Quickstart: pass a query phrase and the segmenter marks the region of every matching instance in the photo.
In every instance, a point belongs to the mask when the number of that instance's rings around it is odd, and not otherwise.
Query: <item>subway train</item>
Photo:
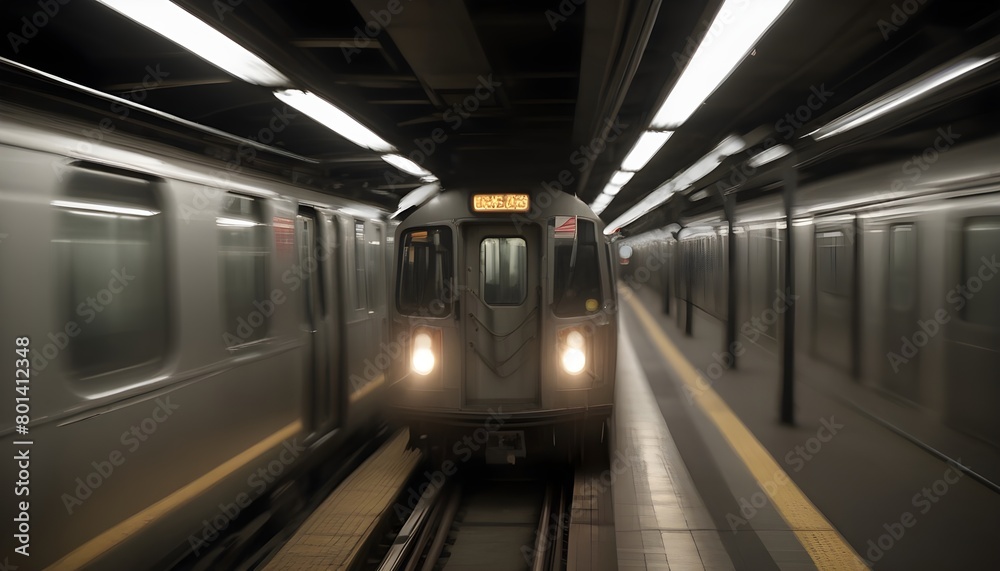
[[[304,479],[338,469],[348,446],[367,439],[383,424],[385,374],[365,372],[385,338],[393,224],[383,211],[306,189],[121,132],[87,138],[95,125],[0,101],[0,298],[7,381],[0,426],[5,451],[2,540],[5,569],[163,569],[194,553],[207,554],[224,543],[219,538],[244,511],[268,502],[286,511],[302,504]]]
[[[609,241],[604,238],[602,221],[582,202],[570,194],[534,189],[481,187],[445,191],[406,215],[395,231],[396,257],[394,292],[391,305],[392,335],[408,352],[391,370],[390,400],[395,417],[408,422],[413,445],[422,445],[432,457],[476,458],[492,464],[576,459],[606,439],[607,422],[613,406],[617,342],[617,300]]]
[[[781,192],[737,201],[734,210],[735,260],[730,277],[728,225],[722,208],[676,219],[670,226],[634,235],[616,243],[634,250],[629,268],[655,268],[644,284],[657,290],[680,326],[685,324],[688,299],[694,311],[724,324],[727,319],[727,281],[735,288],[737,339],[763,348],[776,363],[781,359],[782,321],[774,312],[794,303],[796,352],[808,359],[795,369],[799,379],[821,375],[817,362],[840,378],[869,387],[892,401],[994,447],[1000,446],[1000,419],[995,410],[1000,394],[996,371],[1000,370],[1000,211],[1000,138],[993,136],[962,143],[938,153],[928,168],[903,160],[803,184],[794,194],[792,228],[794,243],[794,292],[785,292],[785,253],[787,226]],[[625,281],[643,281],[634,273]]]

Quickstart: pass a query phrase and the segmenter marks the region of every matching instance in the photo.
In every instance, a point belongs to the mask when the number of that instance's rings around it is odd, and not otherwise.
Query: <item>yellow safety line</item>
[[[154,522],[176,508],[188,502],[270,449],[275,447],[301,431],[302,427],[301,421],[297,420],[262,440],[193,481],[85,543],[48,567],[46,571],[78,569],[83,567],[112,549],[135,533]]]
[[[653,318],[628,292],[624,292],[624,297],[661,352],[666,357],[689,392],[692,398],[713,422],[752,474],[762,490],[766,491],[772,503],[805,548],[819,570],[868,569],[861,558],[840,534],[799,489],[757,439],[670,340]]]

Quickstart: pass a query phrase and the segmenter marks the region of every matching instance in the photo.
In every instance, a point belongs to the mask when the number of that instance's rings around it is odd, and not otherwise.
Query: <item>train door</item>
[[[381,267],[369,261],[376,255],[372,251],[373,245],[369,243],[374,233],[370,227],[371,223],[361,219],[341,218],[340,222],[344,224],[343,233],[347,246],[345,250],[346,271],[344,285],[346,295],[344,316],[345,326],[345,360],[347,371],[349,402],[353,402],[363,397],[375,387],[383,383],[387,372],[381,366],[383,359],[377,359],[376,350],[380,342],[380,328],[377,323],[379,308],[384,312],[384,303],[379,303],[378,295],[373,288],[381,272]]]
[[[949,315],[944,325],[947,375],[945,402],[949,423],[1000,446],[1000,416],[996,411],[1000,396],[1000,385],[997,381],[997,372],[1000,368],[1000,282],[998,258],[1000,243],[1000,209],[994,204],[980,204],[957,210],[949,222],[949,251],[957,253],[948,260],[946,305],[944,309]],[[931,323],[940,323],[946,320],[927,314],[920,330],[931,336]],[[919,350],[921,345],[918,334],[912,331],[908,334]]]
[[[336,382],[339,356],[337,330],[331,325],[336,322],[331,315],[332,286],[329,250],[332,243],[329,239],[330,224],[314,208],[300,208],[296,221],[296,229],[298,249],[298,264],[305,301],[305,326],[309,334],[309,356],[307,364],[309,372],[309,386],[306,391],[309,396],[308,425],[311,432],[318,433],[327,432],[337,424],[338,416]]]
[[[526,227],[517,232],[509,225],[468,225],[463,229],[464,243],[464,271],[460,272],[463,292],[462,302],[465,343],[465,403],[471,406],[484,406],[494,403],[534,405],[539,404],[540,354],[538,339],[540,328],[540,234],[535,226]]]
[[[783,288],[779,286],[782,277],[780,263],[783,237],[778,235],[779,230],[775,227],[768,228],[754,228],[746,230],[747,246],[747,316],[748,321],[757,318],[762,324],[754,329],[757,344],[776,354],[778,350],[778,335],[780,318],[764,324],[769,312],[775,312],[776,301],[785,299],[779,295]]]
[[[912,222],[890,224],[887,230],[888,252],[888,270],[885,282],[886,293],[884,307],[885,330],[883,344],[898,353],[901,339],[910,337],[920,317],[918,312],[919,284],[917,262],[917,230]],[[907,362],[899,362],[888,359],[881,360],[885,368],[880,378],[883,387],[912,401],[919,401],[919,353]]]
[[[852,332],[854,263],[854,238],[853,223],[823,223],[817,220],[815,234],[815,252],[813,350],[815,356],[835,366],[842,367],[849,373],[853,372]]]

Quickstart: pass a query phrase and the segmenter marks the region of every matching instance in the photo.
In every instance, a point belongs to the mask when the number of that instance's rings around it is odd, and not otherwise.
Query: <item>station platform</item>
[[[693,336],[686,336],[675,317],[662,314],[662,300],[652,289],[621,292],[618,392],[616,398],[614,448],[629,451],[631,474],[614,487],[619,569],[1000,569],[996,538],[1000,537],[1000,495],[990,485],[998,460],[995,451],[920,418],[920,411],[909,410],[857,385],[845,384],[821,364],[797,358],[796,425],[778,423],[779,378],[772,346],[749,344],[737,367],[713,379],[702,374],[716,359],[724,338],[721,324],[702,312],[696,316]]]
[[[404,430],[397,433],[338,487],[310,516],[266,565],[263,571],[282,571],[312,569],[345,570],[358,568],[369,540],[387,512],[391,510],[394,499],[419,462],[420,454],[417,450],[405,450],[409,434]]]
[[[866,568],[860,557],[807,499],[748,430],[709,387],[698,388],[695,370],[674,347],[662,358],[672,369],[667,378],[649,379],[633,346],[631,330],[637,335],[655,336],[655,331],[644,331],[623,320],[620,333],[612,457],[626,457],[627,467],[614,483],[614,504],[619,570],[693,570],[774,569],[789,570]],[[697,486],[675,442],[650,383],[676,383],[692,392],[691,413],[705,415],[697,429],[707,440],[698,464],[714,464],[713,486]],[[732,511],[711,513],[701,493],[706,491],[714,495],[725,494],[736,499]],[[623,292],[622,299],[631,299],[631,292]],[[772,491],[766,501],[761,490]]]

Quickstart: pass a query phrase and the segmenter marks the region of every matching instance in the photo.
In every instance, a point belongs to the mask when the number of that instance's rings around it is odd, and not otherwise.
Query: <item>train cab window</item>
[[[56,235],[53,245],[59,270],[58,295],[64,323],[75,322],[78,333],[65,348],[67,367],[82,379],[126,369],[135,371],[154,366],[163,358],[167,343],[168,311],[164,219],[155,181],[102,172],[81,170],[67,176],[67,196],[51,202],[56,208]]]
[[[846,297],[850,294],[848,246],[846,238],[842,231],[822,231],[816,233],[816,284],[819,291],[842,297]]]
[[[899,311],[905,311],[912,308],[916,300],[917,277],[916,272],[916,234],[913,224],[892,225],[889,235],[889,273],[888,277],[889,291],[889,303],[892,308]]]
[[[355,219],[354,261],[355,267],[355,309],[363,309],[368,306],[367,295],[367,283],[365,235],[365,222]]]
[[[217,220],[220,244],[220,260],[225,338],[230,346],[262,339],[266,336],[270,318],[261,314],[253,303],[268,299],[267,282],[268,235],[263,209],[262,199],[236,194],[229,194],[224,197],[222,210]]]
[[[601,247],[599,242],[596,224],[591,221],[577,218],[573,229],[568,229],[568,222],[555,226],[556,219],[550,221],[554,243],[552,280],[553,284],[553,312],[560,317],[585,315],[595,312],[602,305],[601,275],[599,259]]]
[[[430,316],[441,317],[451,312],[450,292],[453,276],[453,245],[452,230],[447,227],[440,226],[407,230],[400,239],[397,308],[401,314],[415,315],[430,311]]]
[[[483,240],[480,246],[480,275],[483,300],[489,305],[521,305],[527,296],[527,264],[526,243],[523,238],[490,237]]]
[[[1000,216],[970,218],[965,221],[962,260],[962,272],[959,283],[971,294],[961,312],[961,318],[968,322],[1000,329],[1000,279],[995,277],[995,271],[992,266],[1000,248]]]

